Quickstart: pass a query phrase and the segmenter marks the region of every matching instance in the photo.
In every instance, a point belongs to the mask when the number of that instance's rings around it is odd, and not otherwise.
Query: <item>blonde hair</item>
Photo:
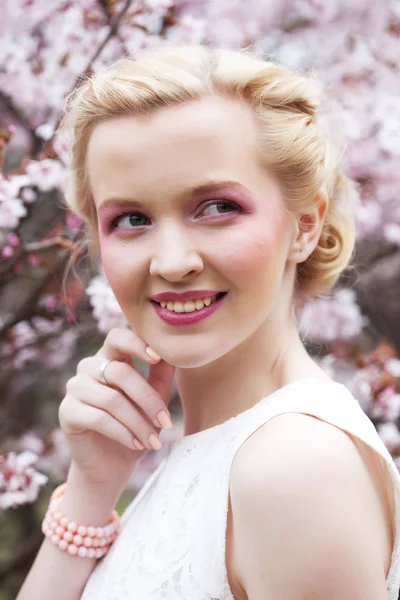
[[[335,147],[326,137],[318,120],[319,94],[314,80],[275,63],[257,58],[246,51],[236,51],[199,46],[181,46],[145,53],[137,60],[124,59],[103,73],[87,79],[68,97],[62,128],[69,128],[72,134],[72,157],[67,200],[69,207],[83,219],[86,225],[89,251],[98,253],[97,217],[86,170],[86,156],[89,139],[94,127],[102,121],[125,115],[141,116],[151,114],[163,107],[172,106],[216,94],[244,101],[250,108],[259,127],[259,149],[261,161],[277,179],[281,187],[287,208],[292,214],[299,216],[324,196],[328,199],[328,208],[320,238],[314,251],[305,261],[297,266],[295,292],[297,297],[305,298],[329,293],[352,258],[355,243],[354,220],[349,204],[349,193],[353,184],[340,167],[343,150]]]

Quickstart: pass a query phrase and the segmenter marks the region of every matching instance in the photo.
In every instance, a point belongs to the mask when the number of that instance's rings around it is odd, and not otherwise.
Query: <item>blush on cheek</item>
[[[115,254],[112,250],[112,245],[110,242],[110,240],[101,236],[100,239],[100,246],[101,262],[107,279],[111,286],[113,281],[118,279],[119,263],[115,256]]]
[[[242,230],[239,236],[237,230],[232,238],[230,243],[226,239],[223,248],[218,249],[220,256],[223,249],[224,262],[227,266],[227,271],[234,272],[235,276],[246,280],[265,270],[271,262],[277,259],[278,247],[278,242],[275,233],[263,227],[262,230],[259,228],[247,228]]]
[[[130,303],[135,298],[141,297],[142,292],[146,279],[145,280],[147,262],[142,260],[142,256],[138,253],[131,250],[128,246],[123,244],[117,237],[110,236],[110,237],[100,239],[100,246],[101,260],[105,276],[119,304]]]
[[[270,261],[274,254],[273,246],[267,243],[262,244],[253,241],[252,243],[240,246],[240,252],[236,253],[232,258],[232,263],[234,266],[236,275],[245,279],[247,279],[258,273],[266,267],[268,261]]]

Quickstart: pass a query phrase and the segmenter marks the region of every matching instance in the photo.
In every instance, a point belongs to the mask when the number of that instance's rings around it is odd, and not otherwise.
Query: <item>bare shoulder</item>
[[[388,556],[381,505],[369,468],[351,436],[339,428],[311,416],[299,413],[286,413],[273,418],[257,430],[239,449],[232,466],[230,490],[237,543],[238,578],[250,600],[267,597],[291,599],[300,597],[315,598],[385,598],[385,569]]]
[[[248,491],[250,483],[257,485],[260,481],[260,465],[264,474],[269,477],[276,476],[288,481],[288,475],[292,475],[290,486],[298,482],[297,474],[301,474],[301,486],[305,484],[304,476],[315,476],[332,475],[335,468],[342,473],[351,471],[359,479],[371,480],[369,467],[377,460],[375,452],[366,448],[360,449],[360,443],[356,444],[353,437],[343,430],[327,422],[308,414],[291,412],[277,415],[259,428],[246,440],[237,453],[232,468],[232,483],[240,487],[240,482],[245,483],[245,487]]]
[[[258,429],[249,437],[236,454],[232,467],[231,482],[232,491],[245,494],[257,491],[257,486],[265,487],[266,479],[270,482],[272,478],[283,485],[293,487],[298,484],[302,490],[307,485],[312,485],[328,476],[332,476],[334,468],[342,472],[342,468],[355,471],[358,478],[366,470],[358,450],[351,437],[344,431],[324,421],[302,413],[284,413],[273,418]]]
[[[286,457],[290,457],[290,463],[294,459],[299,445],[306,450],[308,449],[307,456],[297,457],[301,461],[305,459],[321,462],[318,458],[319,454],[315,454],[313,450],[333,452],[335,456],[347,450],[353,453],[355,448],[350,436],[342,430],[328,423],[313,416],[302,413],[289,412],[278,415],[272,418],[253,433],[240,448],[235,459],[238,468],[255,452],[262,452],[268,449],[280,450],[280,460],[284,461]],[[268,461],[269,453],[263,457]],[[333,442],[335,446],[331,447]]]

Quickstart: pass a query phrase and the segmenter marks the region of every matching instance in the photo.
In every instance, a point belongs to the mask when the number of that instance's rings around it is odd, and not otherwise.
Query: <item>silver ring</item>
[[[101,380],[104,381],[105,384],[109,386],[110,385],[105,376],[105,371],[110,362],[112,362],[113,359],[107,359],[100,365],[99,370],[99,375]]]

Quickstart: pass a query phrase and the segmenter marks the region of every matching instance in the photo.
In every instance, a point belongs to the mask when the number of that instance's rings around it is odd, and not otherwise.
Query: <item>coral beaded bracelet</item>
[[[120,522],[120,518],[116,510],[113,510],[112,515],[106,525],[102,527],[82,525],[78,524],[64,515],[59,511],[59,507],[63,498],[66,488],[66,482],[56,488],[51,496],[49,506],[42,524],[42,533],[62,550],[67,552],[72,555],[77,555],[81,557],[94,558],[99,559],[106,555],[109,549],[119,533]]]

